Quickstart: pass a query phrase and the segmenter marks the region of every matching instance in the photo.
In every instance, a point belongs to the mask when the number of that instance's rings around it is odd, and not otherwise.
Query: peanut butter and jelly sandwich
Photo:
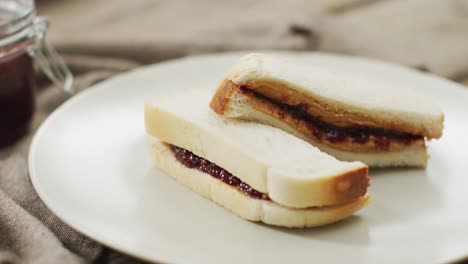
[[[156,97],[145,104],[145,119],[151,153],[156,166],[195,192],[211,200],[245,219],[252,221],[259,221],[272,225],[299,228],[317,226],[333,223],[348,217],[369,203],[370,197],[367,191],[369,184],[368,167],[360,162],[344,162],[326,154],[310,144],[277,128],[261,124],[236,120],[226,120],[212,111],[208,105],[214,91],[201,89],[176,92]]]
[[[430,99],[415,93],[409,88],[390,83],[389,81],[336,69],[303,64],[295,61],[290,61],[273,55],[257,54],[250,54],[243,57],[233,65],[221,82],[209,105],[217,113],[225,117],[262,123],[279,128],[308,142],[340,160],[349,161],[361,161],[370,166],[382,167],[393,166],[408,166],[425,167],[428,159],[426,148],[426,140],[442,137],[444,115],[439,106]]]

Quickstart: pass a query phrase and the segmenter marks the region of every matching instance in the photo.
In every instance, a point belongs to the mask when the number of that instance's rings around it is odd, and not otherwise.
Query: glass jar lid
[[[7,36],[19,31],[24,28],[31,24],[35,15],[35,8],[33,0],[0,0],[0,38]]]

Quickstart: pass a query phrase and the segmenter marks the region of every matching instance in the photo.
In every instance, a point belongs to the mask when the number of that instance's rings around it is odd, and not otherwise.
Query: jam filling
[[[245,87],[241,87],[241,91],[251,93],[258,98],[266,100],[286,112],[290,114],[293,118],[305,121],[307,127],[318,140],[325,139],[331,143],[339,143],[349,139],[353,143],[360,144],[364,144],[372,140],[378,149],[384,150],[388,150],[390,146],[390,141],[397,141],[403,144],[407,145],[424,138],[421,136],[413,135],[408,133],[404,133],[392,130],[366,127],[340,127],[325,122],[307,113],[308,107],[310,106],[303,104],[293,106],[272,100]]]
[[[185,166],[192,169],[196,169],[200,171],[208,174],[215,178],[220,180],[234,187],[245,194],[253,198],[264,200],[270,200],[267,194],[259,192],[224,169],[209,161],[196,155],[188,150],[172,145],[170,145],[170,149],[174,154],[177,160]]]

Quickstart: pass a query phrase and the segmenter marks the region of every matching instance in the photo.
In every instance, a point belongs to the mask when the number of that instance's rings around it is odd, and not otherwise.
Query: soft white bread
[[[355,125],[389,129],[423,136],[427,138],[438,138],[442,135],[444,115],[439,106],[427,97],[412,92],[411,87],[405,87],[400,84],[393,84],[391,80],[379,80],[368,76],[322,67],[307,65],[270,55],[260,54],[250,54],[241,58],[230,69],[223,82],[229,81],[240,86],[244,86],[272,99],[293,105],[304,104],[311,105],[307,112],[321,117],[327,122],[338,125]]]
[[[264,124],[279,128],[314,145],[323,151],[331,155],[340,160],[349,161],[359,160],[372,167],[404,166],[425,167],[427,163],[428,157],[425,146],[420,144],[412,144],[398,151],[368,152],[355,152],[340,150],[326,145],[322,143],[314,138],[306,136],[282,120],[265,113],[253,107],[249,102],[250,98],[246,97],[243,93],[238,92],[234,92],[225,106],[223,117],[246,120]]]
[[[367,205],[370,200],[370,196],[366,195],[344,204],[321,207],[315,207],[303,209],[293,209],[282,206],[270,201],[256,199],[249,197],[233,187],[207,174],[194,169],[190,169],[179,163],[168,146],[154,139],[150,139],[150,150],[156,165],[172,177],[197,193],[213,201],[231,211],[235,214],[245,219],[252,221],[260,221],[272,225],[298,228],[307,227],[319,226],[336,222],[345,218]]]
[[[284,206],[294,208],[302,208],[341,204],[354,200],[366,194],[369,181],[367,174],[368,167],[360,162],[341,162],[326,154],[304,141],[276,128],[260,124],[229,120],[225,120],[213,112],[208,106],[212,95],[212,90],[188,90],[157,97],[145,104],[145,121],[148,134],[163,142],[183,148],[220,166],[245,182],[258,191],[268,194],[273,201]]]

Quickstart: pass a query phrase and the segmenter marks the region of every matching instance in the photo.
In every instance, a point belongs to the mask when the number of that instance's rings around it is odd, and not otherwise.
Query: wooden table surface
[[[82,54],[130,59],[143,63],[150,63],[187,54],[244,49],[270,49],[317,50],[371,57],[419,68],[464,83],[468,83],[468,0],[295,0],[221,1],[209,0],[187,1],[149,0],[125,0],[101,1],[87,0],[73,1],[39,0],[39,13],[51,17],[52,23],[49,38],[60,50],[68,54]]]

